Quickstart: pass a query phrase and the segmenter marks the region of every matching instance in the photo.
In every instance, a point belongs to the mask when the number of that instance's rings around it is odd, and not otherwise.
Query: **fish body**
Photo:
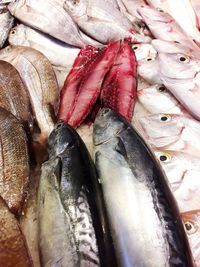
[[[195,40],[195,41],[198,45],[200,41],[200,33],[198,27],[198,21],[197,21],[195,13],[192,7],[191,2],[190,0],[180,0],[176,1],[172,0],[164,0],[166,1],[160,0],[147,0],[147,2],[151,4],[151,5],[164,11],[170,14],[177,22],[191,39]]]
[[[58,122],[55,128],[49,138],[48,146],[49,156],[49,160],[43,164],[39,188],[38,198],[39,222],[39,242],[42,266],[53,266],[57,264],[69,267],[74,266],[89,266],[93,267],[100,266],[100,256],[103,257],[103,266],[112,266],[105,263],[109,259],[112,263],[112,255],[110,260],[105,250],[104,238],[107,233],[106,227],[102,230],[95,204],[99,195],[95,190],[91,191],[91,186],[92,180],[96,179],[94,167],[84,144],[76,132],[64,122]],[[108,247],[112,244],[108,242]]]
[[[19,121],[9,112],[2,108],[0,108],[0,149],[1,153],[0,160],[0,193],[1,197],[5,200],[9,208],[12,212],[16,214],[20,214],[25,199],[29,177],[29,158],[27,144],[27,139],[26,134],[23,127]]]
[[[2,48],[8,36],[9,32],[13,25],[14,21],[14,17],[12,17],[9,11],[6,6],[2,5],[4,6],[0,6],[0,48]]]
[[[113,235],[115,248],[117,252],[118,258],[119,266],[179,266],[193,266],[193,262],[190,255],[189,248],[181,220],[173,198],[168,187],[164,176],[158,164],[153,155],[137,133],[125,119],[115,112],[105,108],[98,115],[95,121],[94,126],[95,163],[97,168],[102,187]],[[148,227],[151,223],[151,228]]]
[[[64,8],[83,31],[90,36],[101,43],[105,44],[111,41],[122,39],[130,36],[133,42],[150,42],[151,38],[143,35],[137,34],[131,23],[118,9],[114,9],[112,5],[108,2],[104,1],[104,0],[100,2],[92,0],[74,1],[66,0],[64,4]]]
[[[167,88],[188,111],[192,115],[196,118],[200,120],[200,114],[199,107],[200,103],[199,98],[200,92],[199,88],[200,82],[200,73],[199,54],[194,51],[187,48],[179,44],[170,43],[165,41],[157,40],[153,40],[152,43],[155,48],[158,52],[159,78],[160,76],[161,81]]]
[[[10,211],[8,207],[2,198],[1,196],[0,198],[0,252],[1,250],[0,257],[0,262],[1,266],[6,267],[20,266],[21,267],[33,267],[33,265],[28,249],[25,239],[20,227],[19,223],[15,217]]]
[[[195,266],[199,266],[200,264],[200,248],[199,244],[200,236],[200,210],[194,210],[183,213],[181,213],[181,216],[183,220],[185,227],[186,232],[188,237],[191,248],[194,258]]]
[[[5,61],[0,61],[0,106],[4,108],[9,111],[17,118],[26,126],[28,126],[29,125],[31,129],[32,127],[32,118],[29,98],[28,91],[16,69],[9,63]]]
[[[66,69],[66,71],[70,69],[72,65],[74,60],[79,52],[79,48],[72,47],[49,36],[31,28],[22,24],[20,24],[12,28],[12,29],[9,35],[9,42],[11,45],[15,45],[26,46],[31,47],[41,52],[42,53],[48,58],[52,65],[57,66],[57,68],[61,67]]]
[[[177,23],[171,15],[163,11],[153,8],[151,7],[145,6],[138,9],[139,13],[148,27],[155,38],[167,41],[174,42],[178,42],[186,46],[199,50],[199,48],[193,40],[188,36],[186,34],[179,24]]]
[[[58,1],[48,0],[44,1],[40,0],[18,0],[10,3],[8,7],[11,14],[27,25],[50,35],[68,44],[73,45],[78,47],[82,47],[88,43],[88,41],[93,41],[88,37],[84,36],[84,34],[81,34],[79,30],[73,20],[63,8],[62,1]],[[96,42],[92,42],[93,44]]]
[[[36,120],[41,132],[41,139],[46,139],[54,127],[54,112],[56,112],[58,104],[59,92],[55,74],[51,65],[49,61],[43,54],[36,50],[29,47],[19,46],[9,46],[0,52],[0,58],[6,61],[11,63],[18,71],[22,79],[28,90],[30,97],[32,107]]]

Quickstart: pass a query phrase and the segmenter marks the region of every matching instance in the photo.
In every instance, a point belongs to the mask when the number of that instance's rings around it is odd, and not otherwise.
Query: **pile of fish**
[[[200,138],[200,5],[197,0],[44,0],[0,0],[0,198],[0,267],[136,267],[158,267],[171,266],[200,267]]]

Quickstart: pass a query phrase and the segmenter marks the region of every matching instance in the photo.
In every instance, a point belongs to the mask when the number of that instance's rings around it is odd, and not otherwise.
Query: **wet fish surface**
[[[177,207],[166,181],[166,179],[152,153],[138,134],[124,118],[110,109],[105,108],[101,110],[96,119],[94,125],[94,136],[95,162],[102,185],[114,240],[115,249],[117,251],[119,266],[153,266],[193,266],[193,260],[191,256],[188,243]]]
[[[13,25],[14,21],[14,17],[12,16],[11,15],[9,11],[5,5],[1,5],[3,6],[0,6],[0,48],[2,48],[8,36],[9,32]]]
[[[29,160],[26,134],[23,127],[20,123],[11,113],[0,107],[0,149],[1,153],[0,160],[0,194],[7,204],[10,210],[16,214],[20,213],[25,197],[26,192],[28,183],[29,175]]]
[[[55,74],[52,66],[47,58],[43,54],[36,50],[29,47],[19,46],[9,46],[4,49],[0,51],[0,58],[6,61],[11,63],[18,71],[29,92],[32,107],[36,120],[41,132],[40,137],[41,140],[45,140],[53,129],[54,127],[54,119],[55,113],[57,109],[59,98],[59,90]]]
[[[1,250],[0,257],[0,265],[3,267],[13,267],[17,266],[24,267],[33,267],[32,261],[29,253],[25,239],[22,233],[18,222],[14,215],[11,213],[8,207],[2,198],[0,196],[0,252]]]
[[[32,127],[32,119],[30,102],[29,98],[28,91],[19,74],[15,68],[9,63],[5,61],[0,61],[0,106],[11,112],[13,115],[21,121],[21,123],[28,127],[28,126]]]
[[[107,230],[104,216],[102,217],[104,222],[102,227],[101,221],[96,209],[96,202],[99,201],[96,188],[91,189],[91,185],[96,178],[94,167],[84,144],[76,132],[64,122],[59,121],[50,136],[48,144],[49,160],[42,165],[42,172],[39,186],[38,201],[39,235],[39,243],[42,266],[54,266],[56,265],[65,267],[78,266],[88,266],[92,267],[99,266],[115,266],[112,254],[108,256],[107,251],[113,244],[109,241],[104,243]],[[109,248],[105,246],[108,244]]]

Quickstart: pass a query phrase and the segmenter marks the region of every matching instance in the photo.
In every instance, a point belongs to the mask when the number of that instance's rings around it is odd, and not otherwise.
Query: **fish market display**
[[[108,43],[107,42],[128,37],[130,37],[133,42],[150,42],[151,38],[147,36],[138,33],[137,34],[133,24],[117,9],[113,9],[113,5],[112,5],[104,0],[98,1],[90,0],[82,1],[78,1],[66,0],[64,4],[64,8],[78,25],[81,29],[93,38],[104,44]]]
[[[182,266],[193,266],[189,248],[175,202],[166,183],[165,178],[153,155],[139,135],[123,117],[109,109],[105,108],[98,115],[94,124],[94,136],[95,162],[102,185],[114,240],[114,244],[119,256],[118,260],[121,266],[161,266],[175,266],[178,264]],[[150,222],[151,228],[148,227]]]
[[[17,220],[13,214],[10,211],[8,207],[2,198],[0,196],[0,252],[1,250],[0,257],[0,262],[1,266],[8,267],[20,266],[21,267],[33,267],[33,266],[25,239],[20,228],[20,226]]]
[[[108,262],[115,266],[113,259],[113,255],[108,255],[107,247],[108,243],[104,245],[104,240],[108,242],[106,235],[108,236],[105,218],[102,209],[100,214],[101,220],[97,211],[97,202],[102,201],[99,196],[97,180],[94,167],[84,144],[76,132],[69,126],[62,121],[57,123],[49,138],[48,144],[49,160],[42,165],[42,171],[40,181],[38,197],[39,227],[39,242],[42,266],[54,266],[57,262],[61,266],[102,266],[112,266]]]
[[[0,210],[6,211],[4,218],[0,218],[0,229],[3,230],[0,240],[0,267],[21,267],[26,266],[43,267],[167,267],[200,267],[199,219],[200,203],[200,42],[200,2],[196,0],[6,0],[0,0],[0,135],[1,145]],[[14,226],[16,231],[10,240],[9,235]],[[91,160],[95,160],[96,168]]]
[[[0,60],[0,106],[9,111],[17,118],[26,126],[31,126],[32,124],[32,117],[30,107],[30,102],[27,89],[22,80],[18,72],[17,71],[10,63],[3,61]]]
[[[0,49],[3,46],[13,25],[14,19],[11,15],[9,11],[5,5],[0,6]]]
[[[12,28],[12,29],[9,35],[9,43],[12,45],[28,46],[33,48],[36,49],[42,53],[48,58],[52,65],[59,67],[62,67],[66,69],[70,69],[75,59],[79,52],[79,49],[65,44],[51,37],[31,28],[22,24],[20,24]]]
[[[34,114],[37,122],[40,129],[41,133],[40,139],[46,139],[54,127],[54,119],[53,117],[54,113],[57,109],[58,103],[59,91],[57,83],[53,69],[49,61],[43,54],[36,50],[28,47],[18,46],[10,46],[0,51],[0,58],[11,63],[18,71],[29,92],[31,102]]]
[[[0,193],[1,197],[5,200],[10,210],[15,213],[20,213],[22,208],[23,203],[25,198],[29,176],[29,160],[27,144],[27,140],[25,132],[21,124],[11,113],[0,107],[0,137],[1,141],[0,148],[1,152],[0,163],[0,170],[1,174],[0,179]]]

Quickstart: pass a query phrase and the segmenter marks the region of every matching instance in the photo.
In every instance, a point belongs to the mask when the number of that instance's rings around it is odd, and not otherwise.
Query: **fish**
[[[133,114],[135,104],[136,100],[137,84],[137,70],[136,66],[137,66],[135,55],[133,50],[127,41],[122,43],[112,66],[105,78],[101,88],[101,93],[100,97],[102,106],[111,108],[115,110],[125,117],[130,121],[131,121]]]
[[[199,240],[200,220],[200,210],[193,210],[183,213],[181,213],[181,216],[184,222],[185,229],[188,237],[191,248],[194,258],[195,266],[199,266],[200,264],[200,251]]]
[[[79,48],[76,48],[68,45],[60,41],[55,39],[48,35],[42,33],[27,26],[22,24],[18,24],[18,25],[12,28],[9,35],[9,39],[8,39],[10,44],[13,45],[27,46],[35,49],[39,51],[45,55],[48,58],[52,65],[56,66],[58,68],[64,68],[69,71],[74,61],[80,50]]]
[[[80,28],[84,32],[102,44],[106,44],[110,42],[128,37],[132,38],[132,42],[151,42],[151,37],[147,36],[137,33],[130,21],[117,9],[114,9],[112,5],[107,2],[103,0],[100,2],[92,0],[74,1],[70,0],[66,0],[63,5],[65,9]]]
[[[8,267],[14,266],[27,267],[33,267],[32,259],[31,259],[29,250],[28,249],[25,239],[20,227],[19,223],[15,217],[10,211],[8,207],[2,198],[1,196],[0,198],[0,252],[1,250],[0,256],[0,260],[1,266]]]
[[[41,53],[33,48],[21,46],[8,46],[0,51],[0,59],[4,60],[12,64],[16,68],[28,90],[33,111],[37,123],[40,130],[40,133],[38,137],[34,137],[40,142],[46,142],[48,136],[54,127],[55,114],[57,111],[59,99],[59,90],[57,82],[56,77],[51,64],[47,58]]]
[[[147,6],[146,6],[139,8],[138,11],[141,16],[148,27],[155,38],[171,42],[178,42],[184,45],[189,47],[193,47],[194,49],[199,50],[199,48],[193,40],[188,36],[186,34],[179,24],[177,23],[171,15],[161,10]]]
[[[137,97],[139,102],[143,105],[146,110],[153,114],[159,114],[157,113],[166,114],[171,114],[184,115],[182,114],[190,116],[189,115],[183,108],[173,95],[167,89],[164,85],[160,84],[153,84],[155,85],[148,86],[142,89],[137,91]]]
[[[182,223],[176,203],[167,184],[166,179],[158,163],[153,154],[134,128],[119,114],[107,108],[103,108],[97,115],[94,125],[94,155],[95,163],[101,184],[105,201],[114,241],[114,245],[117,252],[119,266],[175,266],[179,265],[184,266],[194,266],[193,261],[187,239]],[[151,223],[151,229],[148,227]]]
[[[40,0],[19,0],[9,3],[8,7],[11,14],[25,24],[29,26],[39,30],[50,35],[55,38],[68,44],[78,47],[83,47],[88,44],[97,45],[97,42],[93,40],[84,34],[80,32],[77,26],[72,19],[68,13],[63,9],[63,5],[62,1],[58,1],[48,0],[44,1]]]
[[[0,161],[0,193],[1,197],[5,200],[10,210],[14,213],[19,216],[21,213],[22,209],[26,196],[28,188],[29,176],[30,173],[29,158],[27,143],[27,139],[25,131],[21,123],[8,111],[0,107],[0,136],[1,140],[0,147],[1,152]]]
[[[64,120],[68,123],[73,127],[77,128],[84,120],[91,111],[98,98],[105,76],[109,71],[113,63],[120,48],[120,41],[114,41],[105,47],[101,49],[96,48],[91,46],[88,46],[82,49],[81,50],[73,65],[71,70],[66,78],[65,83],[61,92],[60,100],[60,104],[58,112],[58,118]]]
[[[11,28],[12,28],[14,21],[14,17],[12,16],[11,15],[7,8],[7,6],[3,5],[1,6],[0,7],[0,48],[2,48],[7,38]]]
[[[107,218],[104,212],[103,199],[99,190],[99,185],[95,169],[88,152],[82,140],[73,128],[62,121],[58,121],[48,140],[48,146],[49,160],[42,164],[41,176],[39,184],[38,201],[39,240],[39,246],[42,266],[53,266],[57,264],[61,266],[115,266],[114,256],[115,252],[109,253],[112,247],[112,242],[110,240],[107,223]]]
[[[29,98],[28,91],[19,74],[15,68],[9,63],[5,61],[0,60],[0,106],[9,111],[25,126],[27,130],[32,129],[33,125],[33,121],[31,111],[30,101]]]
[[[199,155],[192,155],[184,151],[176,151],[165,148],[164,150],[160,150],[153,148],[153,150],[163,169],[170,185],[170,187],[177,202],[180,212],[184,212],[190,210],[199,209],[200,193],[200,186],[199,177],[200,169],[199,165],[200,159]]]
[[[59,91],[61,91],[64,85],[64,83],[72,67],[72,65],[68,66],[67,67],[67,68],[62,67],[58,66],[56,66],[52,65],[54,72],[56,76],[57,84],[58,82]]]
[[[200,89],[199,91],[200,79],[200,72],[199,56],[196,52],[189,49],[179,44],[171,43],[161,40],[153,40],[152,44],[158,52],[159,76],[162,84],[164,84],[167,88],[193,117],[200,120],[200,112],[198,107],[200,103],[199,99]]]
[[[161,0],[148,0],[146,1],[152,5],[152,6],[160,9],[170,14],[177,22],[191,39],[195,40],[195,41],[199,46],[200,38],[200,33],[198,28],[198,24],[195,13],[192,7],[191,2],[190,0],[184,0],[180,1],[168,0],[163,1]]]
[[[194,155],[198,155],[200,150],[200,144],[199,140],[200,126],[199,122],[192,118],[183,115],[169,114],[151,114],[140,118],[139,121],[147,139],[150,144],[158,148],[163,148],[167,146],[169,150],[175,150],[184,151]]]
[[[161,83],[161,80],[159,76],[159,75],[158,54],[154,47],[150,44],[146,44],[142,43],[143,44],[133,44],[132,47],[134,51],[136,57],[137,63],[137,71],[138,75],[142,78],[147,82],[151,84],[157,83]]]

